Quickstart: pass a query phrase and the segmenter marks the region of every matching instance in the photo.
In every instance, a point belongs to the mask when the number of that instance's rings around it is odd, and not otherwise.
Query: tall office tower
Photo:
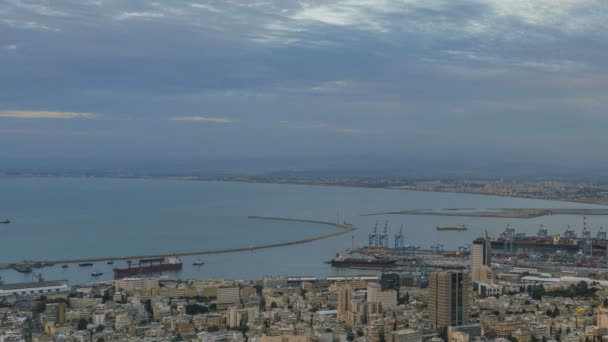
[[[475,239],[471,247],[471,264],[472,280],[478,282],[491,282],[493,278],[491,267],[491,243],[486,233],[485,236]]]
[[[432,327],[435,329],[452,326],[457,326],[467,324],[469,320],[469,276],[468,272],[462,271],[445,271],[441,272],[430,272],[429,277],[428,298],[430,319]]]
[[[46,304],[46,309],[45,314],[47,321],[53,324],[64,324],[66,321],[66,304],[62,302],[58,303],[52,303]]]
[[[383,290],[379,284],[375,283],[368,283],[367,290],[367,302],[374,303],[379,303],[383,311],[389,310],[393,310],[397,307],[398,299],[397,295],[397,291],[393,289]]]
[[[338,287],[338,298],[337,317],[339,321],[344,322],[347,320],[348,312],[350,311],[352,298],[352,289],[350,284],[343,284]]]

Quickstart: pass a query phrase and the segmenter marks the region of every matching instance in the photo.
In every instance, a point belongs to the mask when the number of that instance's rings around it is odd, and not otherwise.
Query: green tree
[[[202,314],[207,313],[209,312],[209,308],[206,306],[201,305],[197,304],[189,304],[185,306],[186,312],[186,314],[191,315]]]
[[[77,326],[77,330],[86,330],[88,325],[88,321],[86,319],[82,318],[79,321]]]
[[[95,330],[96,333],[99,333],[103,331],[105,327],[102,325],[98,325]]]
[[[271,302],[270,308],[274,309],[278,307],[277,303],[273,301],[274,302]]]

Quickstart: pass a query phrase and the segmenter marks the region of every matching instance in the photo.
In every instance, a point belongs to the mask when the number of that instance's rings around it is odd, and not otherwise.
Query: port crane
[[[506,251],[508,250],[512,252],[513,250],[513,240],[515,236],[515,229],[510,226],[510,224],[507,224],[507,225],[504,232],[500,234],[503,238],[504,236],[504,250]]]
[[[383,232],[379,236],[378,242],[378,246],[381,247],[388,248],[389,239],[388,230],[388,221],[387,221],[384,226]]]
[[[397,250],[402,248],[405,247],[405,237],[403,231],[403,223],[400,228],[400,229],[399,233],[395,234],[394,237],[394,245]]]
[[[603,226],[602,225],[597,233],[596,238],[600,244],[604,246],[605,250],[605,257],[608,258],[608,246],[607,235],[606,231],[603,230]]]
[[[548,236],[548,230],[545,228],[544,228],[543,224],[541,224],[537,233],[537,237],[542,239],[546,239]]]
[[[586,221],[586,217],[583,217],[583,230],[581,236],[581,250],[583,257],[592,256],[593,254],[593,243],[591,237],[591,233],[587,228]]]
[[[368,243],[368,247],[377,247],[378,245],[378,236],[377,229],[378,223],[375,224],[375,225],[372,233],[369,233],[368,238],[369,242]]]
[[[572,229],[571,228],[569,224],[567,227],[567,229],[564,233],[564,238],[575,239],[577,236],[574,230]]]
[[[437,254],[442,253],[443,253],[444,249],[444,245],[442,244],[434,244],[436,245],[431,245],[430,248],[432,252]]]
[[[32,276],[39,282],[43,282],[44,280],[44,279],[41,273],[32,272]]]

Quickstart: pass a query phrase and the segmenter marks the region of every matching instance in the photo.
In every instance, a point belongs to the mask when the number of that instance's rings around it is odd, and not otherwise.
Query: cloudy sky
[[[165,156],[280,156],[381,155],[446,157],[477,156],[482,159],[608,160],[608,110],[608,0],[364,0],[174,1],[4,0],[0,2],[0,157]]]

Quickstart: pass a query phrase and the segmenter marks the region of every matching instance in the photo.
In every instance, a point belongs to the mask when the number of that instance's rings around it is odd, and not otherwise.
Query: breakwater
[[[305,219],[259,216],[247,216],[250,219],[299,222],[326,225],[340,229],[333,232],[317,235],[307,238],[269,244],[256,245],[252,246],[209,250],[182,252],[139,255],[80,258],[52,260],[28,260],[17,262],[0,263],[0,269],[13,268],[43,267],[58,264],[82,263],[119,260],[142,259],[146,259],[159,258],[171,256],[186,256],[215,254],[230,253],[266,249],[307,243],[332,237],[348,233],[355,229],[351,224],[343,224],[326,221]]]

